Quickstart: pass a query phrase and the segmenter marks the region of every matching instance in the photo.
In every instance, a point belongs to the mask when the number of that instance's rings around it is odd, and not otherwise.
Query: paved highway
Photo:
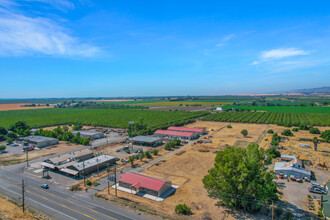
[[[23,177],[25,181],[25,200],[27,205],[35,208],[45,213],[52,218],[61,219],[116,219],[121,219],[125,220],[134,219],[150,219],[151,217],[147,216],[143,216],[129,210],[96,199],[88,198],[78,195],[80,193],[75,193],[61,189],[61,186],[51,185],[49,189],[43,189],[40,187],[42,180],[37,181],[29,177]],[[21,200],[22,187],[22,176],[18,175],[13,175],[5,171],[3,167],[0,171],[0,192],[10,197]]]

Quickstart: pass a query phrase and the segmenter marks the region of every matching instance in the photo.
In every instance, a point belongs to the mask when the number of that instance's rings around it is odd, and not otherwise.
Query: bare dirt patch
[[[15,103],[13,104],[0,104],[0,111],[18,110],[31,109],[49,108],[53,108],[53,106],[44,106],[46,105],[40,106],[36,106],[34,107],[30,106],[24,107],[21,105],[29,105],[31,104],[23,103]]]

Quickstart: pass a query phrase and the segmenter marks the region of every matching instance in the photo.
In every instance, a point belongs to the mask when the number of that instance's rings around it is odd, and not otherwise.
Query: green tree
[[[274,134],[273,135],[271,143],[272,146],[278,146],[281,140],[281,137],[277,135],[279,134],[276,133]]]
[[[16,133],[12,132],[8,132],[7,137],[9,138],[16,139],[17,137]]]
[[[153,150],[153,155],[156,155],[154,156],[158,155],[158,150],[156,149]]]
[[[297,128],[293,128],[292,131],[297,132],[300,130]]]
[[[185,204],[178,204],[175,208],[175,212],[178,214],[187,215],[191,214],[191,208],[190,208]]]
[[[329,141],[330,139],[330,130],[325,130],[325,131],[321,133],[320,137],[324,139],[325,141]]]
[[[270,128],[267,132],[267,133],[272,134],[274,134],[274,131],[271,129]]]
[[[232,126],[231,125],[227,125],[227,128],[232,128]]]
[[[225,150],[218,152],[215,161],[214,168],[210,169],[207,174],[203,179],[204,186],[211,197],[219,199],[221,202],[218,204],[223,204],[228,207],[240,208],[252,212],[258,210],[261,206],[263,204],[268,201],[277,199],[276,191],[277,192],[275,183],[273,181],[276,175],[272,172],[267,171],[267,168],[264,162],[265,158],[265,154],[264,150],[259,148],[258,144],[250,144],[247,149],[237,148],[227,146]]]
[[[321,133],[319,129],[317,128],[311,127],[309,131],[310,134],[320,134]]]
[[[23,130],[29,129],[29,127],[26,122],[22,121],[19,121],[9,127],[9,131],[10,130],[14,132],[16,132],[20,129],[24,129]]]
[[[4,145],[0,145],[0,152],[6,150],[6,146]]]
[[[241,132],[241,133],[245,138],[248,134],[248,131],[245,129],[244,128]]]
[[[146,157],[150,159],[151,157],[152,159],[152,157],[149,151],[146,151],[145,154]]]
[[[7,130],[3,127],[0,127],[0,135],[6,135],[7,134]]]
[[[72,129],[72,130],[77,131],[75,130],[80,130],[84,127],[81,125],[77,125],[79,124],[75,125],[74,125]]]
[[[131,166],[135,165],[134,164],[135,156],[130,156],[129,159],[130,164],[131,162]]]
[[[0,142],[6,140],[5,136],[1,134],[0,135]]]
[[[7,137],[6,142],[9,144],[13,143],[14,139],[9,137]]]
[[[293,136],[293,134],[291,130],[289,129],[285,129],[287,130],[284,130],[281,134],[285,136]]]

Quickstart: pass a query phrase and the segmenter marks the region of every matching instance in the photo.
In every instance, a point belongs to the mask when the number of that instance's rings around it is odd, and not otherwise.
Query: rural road
[[[79,193],[76,193],[63,189],[63,186],[56,184],[49,184],[50,188],[46,190],[41,188],[40,185],[47,182],[33,176],[29,176],[22,172],[24,168],[24,164],[13,165],[9,170],[8,167],[0,167],[0,191],[1,193],[17,200],[22,201],[22,192],[21,183],[23,178],[25,182],[25,201],[27,205],[43,212],[53,219],[61,219],[59,220],[69,219],[122,219],[126,220],[131,219],[152,219],[151,217],[143,215],[110,203],[107,203],[97,199],[83,196],[79,196]]]

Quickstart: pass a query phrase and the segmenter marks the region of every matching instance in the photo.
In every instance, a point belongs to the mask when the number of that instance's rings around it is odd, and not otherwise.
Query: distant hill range
[[[330,87],[321,87],[319,88],[303,89],[293,90],[285,93],[294,93],[311,94],[330,94]]]

